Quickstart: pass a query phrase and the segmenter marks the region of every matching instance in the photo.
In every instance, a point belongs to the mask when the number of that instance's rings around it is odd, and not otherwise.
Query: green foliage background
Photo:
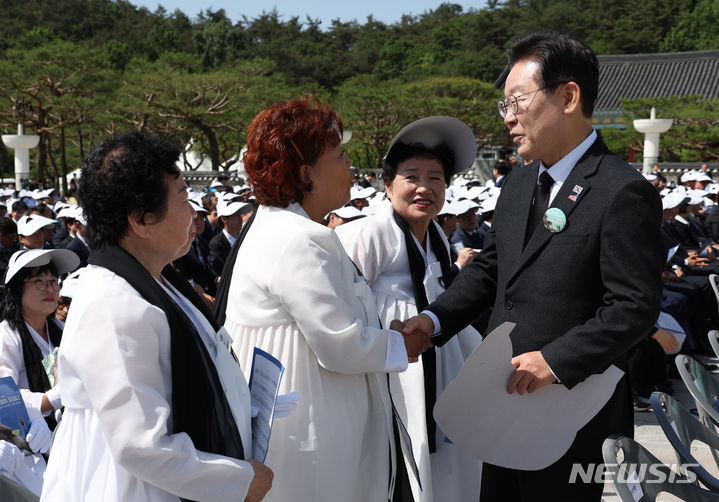
[[[274,101],[312,93],[332,103],[354,135],[347,148],[356,166],[376,169],[393,133],[410,121],[429,114],[451,114],[470,124],[481,146],[508,144],[495,104],[500,94],[491,84],[504,67],[504,49],[513,36],[538,26],[570,32],[586,40],[598,54],[610,54],[719,49],[719,0],[645,0],[638,11],[636,3],[622,0],[489,0],[486,9],[465,11],[458,4],[444,3],[420,16],[406,16],[391,26],[369,17],[362,22],[336,19],[328,27],[313,19],[286,18],[275,10],[233,24],[224,11],[205,10],[192,19],[179,10],[170,13],[161,7],[153,12],[124,0],[4,0],[5,23],[0,24],[0,129],[12,134],[21,120],[28,133],[41,134],[41,147],[31,153],[37,175],[56,179],[78,167],[90,148],[104,136],[138,127],[161,131],[212,159],[214,169],[224,169],[244,145],[247,124],[257,112]],[[667,160],[717,159],[716,119],[719,103],[686,98],[623,103],[628,119],[646,115],[653,104],[661,115],[677,118],[676,126],[662,138],[662,156]],[[614,149],[625,155],[629,147],[642,148],[636,131],[605,131],[605,137]],[[0,147],[0,174],[7,176],[13,170],[10,156]]]

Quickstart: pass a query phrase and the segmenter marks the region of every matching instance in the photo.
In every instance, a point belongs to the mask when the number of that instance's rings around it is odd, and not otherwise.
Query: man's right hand
[[[431,337],[434,332],[434,324],[431,318],[425,314],[420,314],[413,317],[404,322],[402,333],[406,335],[411,335],[416,332],[424,335],[427,337]]]
[[[434,324],[428,315],[420,314],[405,321],[401,331],[405,339],[405,343],[410,361],[411,362],[416,362],[420,354],[433,346],[431,339],[434,329]]]
[[[249,487],[245,502],[257,502],[261,501],[271,488],[274,475],[272,471],[266,466],[260,462],[253,460],[248,460],[254,471],[254,476]]]

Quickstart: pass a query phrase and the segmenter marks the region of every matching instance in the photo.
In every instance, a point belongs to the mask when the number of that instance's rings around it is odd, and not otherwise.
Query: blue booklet
[[[0,438],[11,442],[20,448],[29,451],[30,449],[25,440],[28,431],[30,427],[30,421],[27,410],[19,390],[14,380],[10,377],[0,378]]]
[[[251,424],[253,438],[252,459],[264,463],[268,451],[275,405],[284,368],[280,361],[261,349],[255,347],[249,385],[252,406],[258,409],[257,416],[253,417]]]

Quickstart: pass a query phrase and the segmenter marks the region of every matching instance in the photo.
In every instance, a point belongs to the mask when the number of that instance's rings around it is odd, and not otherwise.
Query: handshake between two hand
[[[434,329],[434,325],[431,319],[424,314],[420,314],[405,321],[401,321],[396,319],[390,323],[390,329],[400,332],[403,336],[409,360],[409,362],[417,362],[420,354],[434,345],[431,340]]]

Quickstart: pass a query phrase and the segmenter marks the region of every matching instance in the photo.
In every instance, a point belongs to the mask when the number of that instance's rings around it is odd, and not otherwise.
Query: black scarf
[[[244,223],[239,234],[234,243],[227,257],[222,271],[221,280],[218,286],[214,307],[214,315],[219,325],[223,325],[226,317],[226,311],[231,280],[238,251],[248,232],[252,223],[253,223],[258,209],[256,209],[248,221]]]
[[[413,293],[418,314],[428,306],[428,302],[423,282],[426,270],[425,261],[420,251],[417,247],[412,232],[405,220],[394,211],[394,220],[403,233],[408,254]],[[427,431],[430,454],[436,451],[436,424],[432,414],[436,399],[436,354],[435,347],[432,347],[421,354],[423,364]],[[448,251],[435,224],[431,221],[428,228],[429,240],[431,248],[438,259],[442,269],[442,281],[445,288],[449,286],[451,279],[451,265]]]
[[[108,245],[102,248],[92,250],[88,262],[108,269],[125,279],[146,301],[159,308],[166,314],[171,334],[172,418],[173,428],[172,433],[186,432],[198,450],[244,460],[244,453],[241,438],[214,364],[202,340],[193,323],[143,266],[128,252],[117,246]],[[190,285],[172,266],[168,265],[162,270],[162,276],[196,307],[217,330],[217,325],[205,304]]]
[[[20,321],[17,326],[13,321],[13,326],[18,332],[22,342],[23,360],[29,385],[29,390],[32,392],[44,393],[51,388],[50,382],[42,362],[43,357],[40,349],[32,337],[24,321]],[[47,321],[48,338],[54,347],[59,347],[62,336],[62,331],[52,318],[48,316]],[[50,430],[54,430],[57,423],[52,413],[45,418]]]

